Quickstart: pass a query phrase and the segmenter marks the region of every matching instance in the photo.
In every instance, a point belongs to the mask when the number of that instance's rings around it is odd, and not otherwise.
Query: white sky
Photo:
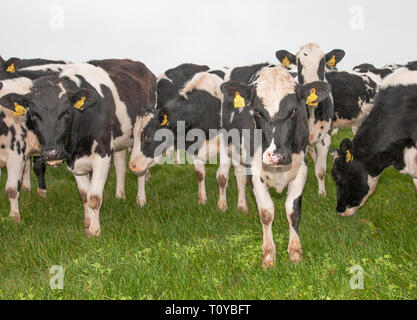
[[[417,0],[382,1],[378,0],[216,0],[145,0],[0,0],[0,55],[6,59],[15,56],[22,58],[42,58],[63,59],[76,62],[92,59],[115,58],[130,58],[142,61],[157,75],[167,69],[184,62],[206,64],[211,67],[230,66],[266,61],[275,62],[275,50],[285,49],[295,53],[302,44],[313,41],[319,43],[325,53],[337,47],[346,50],[346,56],[338,69],[350,69],[357,64],[368,62],[380,66],[389,63],[403,63],[417,59]]]

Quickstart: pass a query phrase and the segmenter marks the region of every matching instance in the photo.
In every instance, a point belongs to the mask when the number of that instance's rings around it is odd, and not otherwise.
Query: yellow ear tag
[[[289,61],[288,57],[286,57],[282,60],[282,64],[284,67],[288,67],[290,65],[290,61]]]
[[[314,102],[318,99],[318,96],[316,94],[316,89],[314,88],[313,87],[310,91],[310,95],[307,97],[306,104],[310,106],[317,106],[318,104],[318,102]]]
[[[170,123],[169,122],[166,114],[164,114],[164,118],[161,124],[161,126],[166,126]]]
[[[21,105],[15,102],[14,101],[15,111],[13,112],[14,116],[19,116],[23,115],[27,113],[26,109]]]
[[[15,67],[13,62],[12,64],[11,64],[7,67],[6,71],[10,73],[14,73],[15,71]]]
[[[352,161],[354,160],[352,159],[354,159],[352,154],[351,154],[350,150],[347,150],[346,153],[346,163],[348,163]]]
[[[234,108],[244,108],[246,106],[245,99],[242,97],[241,96],[239,92],[236,92],[236,94],[234,100]]]
[[[84,106],[86,98],[84,95],[83,97],[74,104],[74,108],[78,109],[82,111],[84,110]]]
[[[328,62],[328,66],[330,67],[334,67],[336,65],[336,61],[335,56],[334,54],[332,57]]]

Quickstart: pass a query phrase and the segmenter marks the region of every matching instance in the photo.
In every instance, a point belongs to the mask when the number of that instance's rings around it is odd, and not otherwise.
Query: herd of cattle
[[[314,162],[319,194],[326,197],[325,185],[326,165],[333,130],[351,127],[355,135],[354,140],[344,139],[339,149],[332,152],[333,161],[332,176],[337,186],[337,212],[343,216],[351,216],[364,204],[375,189],[380,175],[385,168],[391,166],[412,177],[417,189],[417,61],[402,65],[388,65],[379,69],[370,64],[362,64],[349,71],[338,71],[336,66],[344,57],[344,50],[337,49],[325,54],[316,43],[308,43],[294,55],[284,49],[275,53],[280,64],[263,63],[213,70],[204,65],[184,64],[167,71],[157,79],[143,63],[129,60],[100,60],[77,64],[61,61],[12,58],[6,61],[0,58],[0,167],[7,167],[6,193],[10,201],[10,217],[20,222],[18,199],[21,189],[30,189],[30,164],[33,157],[33,169],[38,178],[38,195],[46,197],[45,173],[46,164],[57,165],[65,161],[75,178],[84,207],[84,227],[86,236],[97,236],[101,232],[99,216],[105,184],[113,157],[117,178],[116,197],[125,198],[126,150],[131,150],[129,169],[138,176],[137,204],[146,205],[145,183],[149,176],[149,168],[157,163],[166,153],[159,150],[160,142],[156,136],[161,128],[172,131],[173,139],[167,143],[169,149],[176,151],[186,150],[191,142],[180,143],[178,126],[182,122],[185,135],[193,129],[199,129],[208,137],[192,155],[198,183],[198,202],[203,205],[207,199],[205,185],[205,163],[212,158],[222,157],[217,173],[219,191],[218,207],[221,211],[227,208],[226,192],[230,168],[233,164],[238,190],[238,209],[247,212],[246,185],[250,179],[256,200],[263,230],[262,265],[268,267],[274,264],[276,251],[272,233],[275,207],[268,188],[281,192],[287,187],[285,207],[289,226],[288,258],[296,264],[302,257],[302,249],[298,233],[302,207],[302,195],[307,176],[306,154],[310,154]],[[242,139],[237,142],[228,138],[230,131],[240,132]],[[254,134],[244,135],[260,130],[262,137],[261,145],[256,144]],[[209,136],[212,129],[218,130],[216,137]]]

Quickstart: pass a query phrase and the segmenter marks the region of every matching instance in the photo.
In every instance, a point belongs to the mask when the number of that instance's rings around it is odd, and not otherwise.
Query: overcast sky
[[[22,58],[43,58],[64,59],[76,62],[86,61],[90,59],[119,58],[130,58],[142,61],[157,75],[167,69],[184,62],[206,64],[211,67],[230,66],[266,61],[275,62],[275,51],[282,48],[295,53],[302,44],[309,42],[317,42],[325,52],[338,47],[347,52],[338,69],[350,69],[357,64],[368,62],[380,66],[389,63],[403,63],[417,59],[417,43],[416,39],[417,23],[417,0],[382,1],[378,0],[255,0],[178,0],[174,1],[146,0],[0,0],[0,55],[5,59],[15,56]]]

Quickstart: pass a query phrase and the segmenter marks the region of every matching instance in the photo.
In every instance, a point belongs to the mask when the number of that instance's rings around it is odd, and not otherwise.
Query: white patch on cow
[[[59,83],[58,86],[61,90],[61,92],[60,92],[58,97],[60,98],[67,93],[67,92],[62,83]]]
[[[53,64],[37,65],[23,68],[18,71],[47,71],[60,72],[65,69],[68,65],[71,65],[71,63],[67,63],[69,64]]]
[[[220,87],[224,80],[215,74],[213,74],[206,72],[196,73],[192,79],[185,84],[183,89],[178,93],[186,98],[188,94],[194,90],[202,90],[206,91],[217,98],[223,100],[223,95],[221,91]]]
[[[304,79],[304,83],[308,83],[320,80],[317,72],[319,68],[320,62],[325,56],[324,52],[320,48],[318,44],[314,43],[308,43],[308,44],[301,46],[299,50],[296,55],[297,60],[297,64],[299,60],[302,66],[303,66],[302,71],[302,75]]]
[[[391,74],[386,77],[383,81],[381,85],[381,88],[386,88],[391,86],[408,85],[413,85],[417,84],[417,71],[412,71],[406,68],[399,68]]]
[[[262,101],[266,109],[271,117],[275,116],[278,112],[280,103],[283,98],[289,94],[293,94],[295,91],[296,84],[294,80],[284,67],[280,65],[270,68],[264,68],[260,73],[258,78],[255,82],[257,95]]]
[[[403,153],[404,157],[405,168],[404,169],[400,171],[400,173],[405,174],[407,174],[413,177],[413,179],[417,179],[417,146],[415,147],[409,148],[405,148]]]
[[[276,149],[276,146],[273,138],[270,145],[265,151],[262,156],[263,163],[267,165],[269,164],[268,158],[268,154],[273,155]]]
[[[163,79],[164,79],[172,83],[172,80],[170,78],[169,79],[165,73],[161,75],[157,78],[157,82],[158,82]]]

